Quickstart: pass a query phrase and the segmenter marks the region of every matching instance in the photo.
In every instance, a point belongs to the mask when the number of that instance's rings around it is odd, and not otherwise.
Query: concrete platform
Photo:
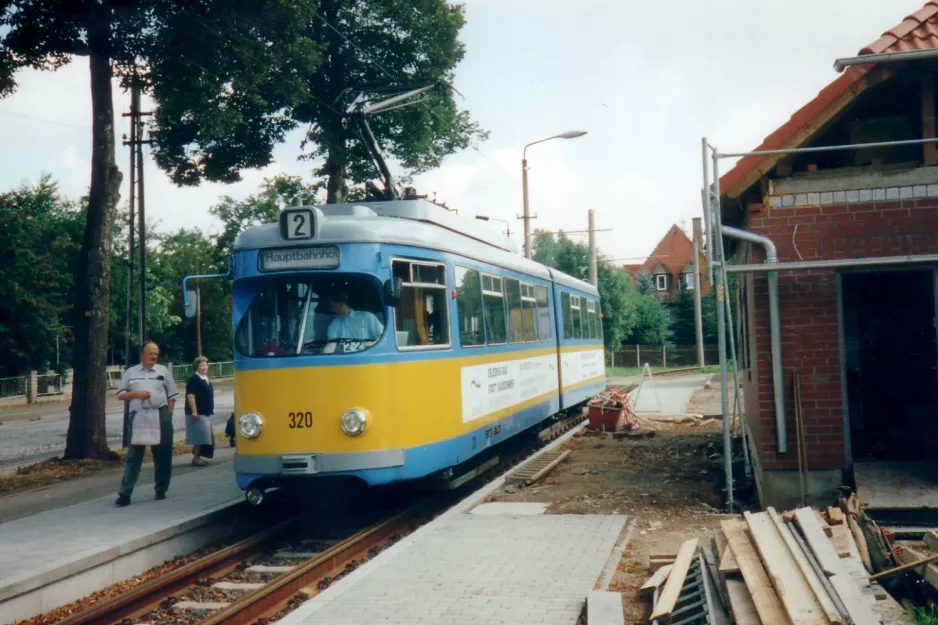
[[[362,625],[491,623],[575,625],[588,595],[610,567],[614,568],[627,541],[627,516],[545,515],[531,509],[496,508],[482,503],[489,493],[502,484],[502,477],[343,578],[278,622],[278,625]],[[472,514],[478,507],[484,514]],[[553,443],[561,444],[567,436]]]
[[[707,374],[697,374],[674,377],[658,377],[646,378],[640,387],[632,391],[630,395],[633,399],[637,397],[635,412],[641,415],[679,416],[686,414],[688,404],[695,393],[704,388],[713,375]]]
[[[132,505],[124,508],[115,507],[117,481],[111,494],[0,524],[0,625],[31,617],[69,602],[222,538],[230,532],[230,524],[218,523],[231,515],[231,507],[241,504],[244,498],[234,482],[231,464],[227,462],[173,478],[166,501],[155,501],[152,482],[139,482],[135,490]]]

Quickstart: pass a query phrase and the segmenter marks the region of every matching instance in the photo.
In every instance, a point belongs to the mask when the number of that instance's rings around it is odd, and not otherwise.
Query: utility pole
[[[137,88],[135,85],[132,92],[131,111],[121,115],[130,118],[130,137],[124,136],[123,144],[130,147],[129,201],[128,212],[128,244],[126,302],[125,313],[126,317],[125,330],[125,349],[124,360],[125,370],[132,366],[132,357],[133,345],[132,336],[133,328],[134,300],[135,238],[135,203],[137,160],[139,101]],[[129,402],[123,402],[123,410],[122,447],[127,448],[129,444]],[[143,340],[141,331],[139,340]]]
[[[142,146],[143,136],[143,125],[140,119],[141,114],[140,107],[140,91],[139,86],[135,81],[132,91],[132,118],[137,127],[137,134],[134,147],[136,151],[136,164],[138,191],[137,195],[139,239],[139,251],[140,255],[139,268],[140,295],[139,306],[139,334],[141,343],[146,340],[146,240],[143,162]]]
[[[588,209],[588,223],[589,235],[588,239],[589,259],[589,278],[592,285],[598,288],[598,280],[597,253],[595,237],[595,209]]]
[[[197,356],[202,356],[203,354],[202,348],[201,325],[200,287],[201,280],[196,280],[196,327],[197,349]],[[200,273],[200,264],[198,259],[196,258],[197,274]]]
[[[694,281],[694,306],[696,341],[698,366],[702,367],[705,366],[705,357],[704,353],[702,319],[701,291],[702,285],[700,266],[699,261],[702,233],[701,218],[695,217],[693,220],[693,259]]]

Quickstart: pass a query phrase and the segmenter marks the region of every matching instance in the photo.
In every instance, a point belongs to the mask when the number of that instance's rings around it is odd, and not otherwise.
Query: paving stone
[[[288,619],[285,623],[303,625],[316,623],[377,622],[361,613],[364,605],[384,622],[398,622],[416,625],[437,623],[477,625],[488,622],[527,624],[539,623],[576,624],[585,599],[599,577],[626,522],[625,515],[609,516],[571,515],[490,515],[464,514],[445,519],[388,562],[375,568],[340,594],[329,599],[314,598],[310,603],[320,602],[320,608],[302,619]]]

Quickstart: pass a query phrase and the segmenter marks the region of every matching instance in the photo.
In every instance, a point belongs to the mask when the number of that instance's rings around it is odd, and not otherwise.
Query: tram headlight
[[[259,415],[249,412],[240,416],[239,421],[239,428],[242,435],[243,436],[248,439],[252,439],[256,438],[261,434],[263,427],[263,420]]]
[[[360,435],[365,429],[367,421],[367,416],[366,411],[359,409],[353,409],[345,412],[342,416],[340,421],[342,430],[348,435],[353,436]]]

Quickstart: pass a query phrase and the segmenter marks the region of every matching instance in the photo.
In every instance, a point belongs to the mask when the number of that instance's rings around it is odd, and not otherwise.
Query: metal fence
[[[61,394],[64,392],[65,376],[52,373],[37,376],[37,395],[43,395]]]
[[[20,377],[0,378],[0,399],[7,398],[19,397],[27,395],[27,376]]]
[[[697,346],[647,345],[637,345],[633,346],[623,346],[618,350],[607,352],[607,366],[632,368],[637,367],[642,367],[646,364],[656,367],[689,367],[697,365]],[[715,364],[719,363],[718,349],[717,345],[704,345],[705,365]]]
[[[211,379],[220,379],[233,377],[234,371],[233,361],[226,362],[210,362],[207,375]],[[173,377],[176,382],[185,381],[194,374],[194,368],[192,364],[186,365],[173,365]]]

